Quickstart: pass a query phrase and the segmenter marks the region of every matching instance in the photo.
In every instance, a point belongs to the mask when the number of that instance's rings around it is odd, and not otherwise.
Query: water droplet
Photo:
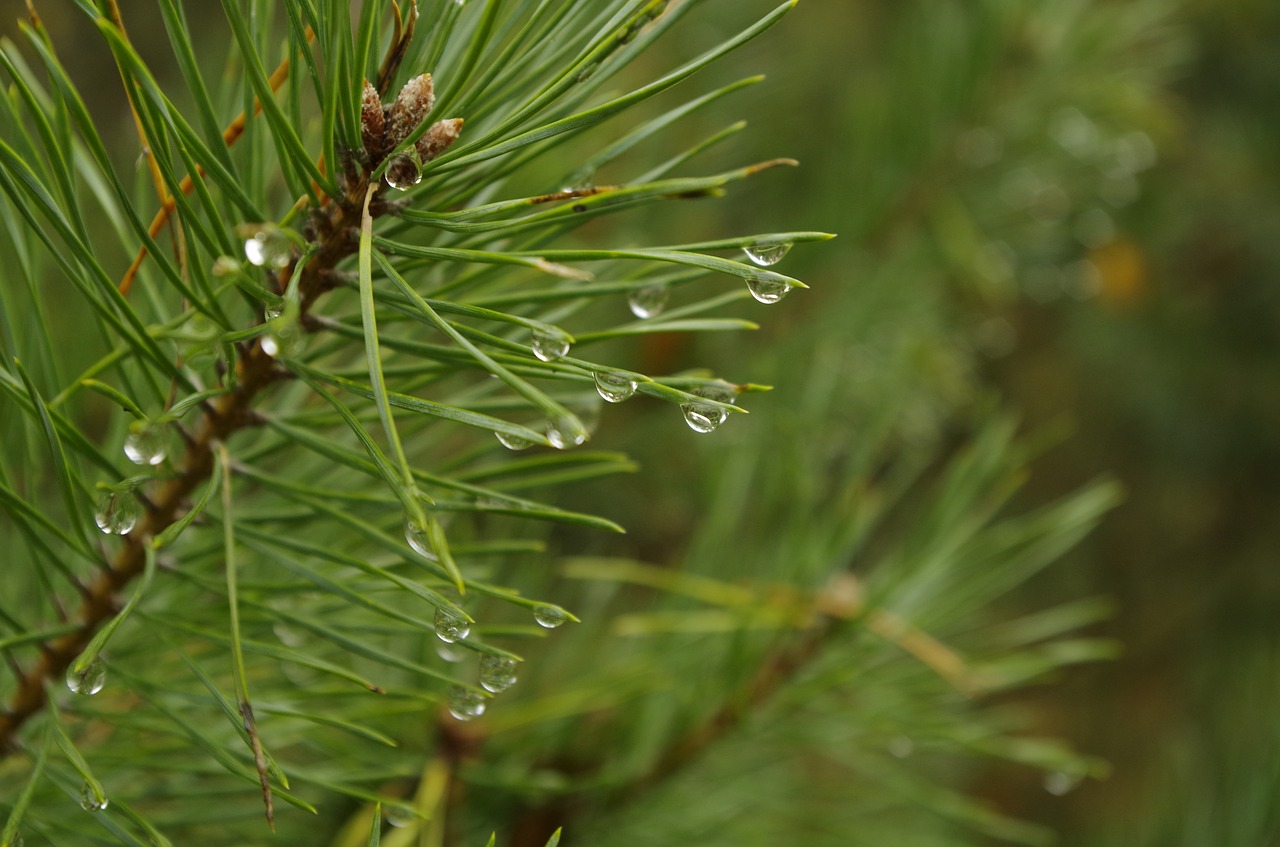
[[[757,301],[766,304],[772,304],[781,300],[792,288],[791,283],[782,275],[771,272],[758,272],[746,280],[750,292]]]
[[[561,610],[555,607],[549,606],[537,606],[533,611],[534,618],[538,625],[550,629],[556,628],[560,626],[568,620],[566,614]]]
[[[560,359],[568,353],[571,345],[571,339],[568,334],[553,327],[532,330],[531,350],[538,359],[545,362],[552,362]]]
[[[480,683],[482,687],[493,693],[502,693],[514,685],[517,680],[515,669],[517,664],[515,660],[495,655],[485,655],[480,661]]]
[[[478,692],[459,686],[454,686],[448,691],[447,704],[449,713],[455,718],[461,721],[468,721],[483,715],[486,709],[486,698]]]
[[[505,447],[510,450],[516,451],[523,450],[531,446],[535,442],[516,436],[501,432],[494,432],[495,436],[500,443]]]
[[[647,319],[657,316],[663,311],[669,296],[669,290],[667,286],[659,284],[636,289],[629,294],[628,305],[632,313],[639,319]]]
[[[557,449],[564,449],[580,445],[588,439],[588,433],[582,422],[572,415],[567,415],[547,420],[546,430],[547,438],[551,445]]]
[[[388,165],[384,173],[384,179],[387,185],[394,189],[401,190],[406,190],[418,184],[422,178],[421,167],[415,155],[407,151],[394,156]]]
[[[442,641],[436,645],[436,652],[438,656],[446,662],[455,663],[463,661],[467,656],[469,651],[465,649],[457,647],[450,643]]]
[[[142,506],[137,497],[130,491],[110,491],[105,493],[98,499],[95,509],[94,521],[103,533],[121,535],[129,533],[137,523],[142,513]]]
[[[74,693],[86,696],[90,696],[99,692],[105,686],[106,672],[105,662],[96,657],[77,672],[77,663],[73,662],[68,669],[66,680],[69,690]]]
[[[888,741],[888,749],[891,754],[898,758],[905,758],[911,755],[914,750],[914,743],[911,738],[904,736],[897,736]]]
[[[108,801],[105,795],[99,798],[90,783],[87,780],[82,786],[79,800],[80,806],[84,811],[95,812],[106,809],[108,805]]]
[[[728,410],[706,403],[692,401],[681,405],[686,422],[697,433],[709,433],[719,427],[728,418]],[[723,403],[733,403],[737,395],[736,389],[729,383],[722,381],[705,385],[692,392],[697,396]]]
[[[134,421],[130,426],[130,430],[123,447],[126,456],[133,462],[140,465],[158,465],[166,459],[168,448],[167,430],[163,424],[152,421]]]
[[[594,61],[583,67],[579,72],[575,80],[580,83],[585,81],[591,77],[599,68],[601,63],[598,61]]]
[[[255,227],[250,227],[244,232],[245,238],[243,247],[246,258],[255,266],[277,269],[286,267],[292,259],[293,245],[287,235],[277,226],[267,224]]]
[[[1068,793],[1078,786],[1081,781],[1081,776],[1063,771],[1057,771],[1046,775],[1044,779],[1044,786],[1046,791],[1055,796],[1062,796]]]
[[[596,371],[594,377],[597,393],[606,401],[612,403],[621,403],[634,395],[637,389],[637,383],[624,374],[614,372]]]
[[[261,337],[261,345],[263,352],[274,358],[279,356],[294,357],[301,353],[305,347],[306,335],[299,323],[284,316],[277,316],[270,319],[270,331]]]
[[[406,516],[404,526],[404,535],[407,542],[415,551],[428,560],[434,561],[438,560],[431,543],[426,529],[420,525],[410,517]]]
[[[442,642],[453,643],[468,636],[471,628],[469,623],[465,619],[455,615],[444,609],[437,609],[435,613],[434,626],[436,635]]]
[[[727,418],[728,412],[721,408],[707,404],[693,402],[680,405],[687,424],[697,433],[708,433],[713,431],[721,425]]]
[[[239,272],[240,268],[240,264],[234,257],[223,255],[216,259],[212,268],[212,274],[216,277],[222,278],[230,276]]]
[[[761,241],[744,247],[743,251],[752,262],[760,266],[771,266],[779,262],[789,252],[793,245],[789,242],[777,241]]]

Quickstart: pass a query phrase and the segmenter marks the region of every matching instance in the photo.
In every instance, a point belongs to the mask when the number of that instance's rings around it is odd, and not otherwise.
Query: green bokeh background
[[[1078,668],[1028,695],[1040,728],[1112,762],[1112,776],[1057,797],[1024,771],[992,769],[971,787],[1005,813],[1048,824],[1070,845],[1279,845],[1280,833],[1280,343],[1280,5],[1272,0],[1039,0],[1034,3],[931,0],[804,0],[780,27],[702,77],[702,90],[769,68],[769,79],[683,129],[693,142],[735,115],[749,118],[750,128],[697,162],[704,173],[784,155],[801,160],[798,171],[772,170],[733,192],[730,202],[699,202],[631,223],[647,242],[690,241],[761,227],[839,232],[837,241],[796,251],[784,269],[812,285],[761,317],[766,328],[754,337],[647,346],[635,351],[662,370],[709,361],[728,377],[775,383],[778,390],[754,400],[739,443],[770,443],[770,428],[816,376],[796,367],[815,346],[826,345],[838,379],[867,379],[895,355],[912,359],[919,382],[910,425],[923,439],[946,429],[951,417],[996,395],[1021,414],[1027,433],[1060,432],[1033,463],[1026,503],[1047,502],[1107,473],[1122,481],[1127,497],[1083,547],[1024,589],[1016,604],[1029,609],[1098,593],[1115,598],[1116,614],[1100,630],[1121,640],[1125,655],[1114,663]],[[669,426],[671,409],[614,408],[597,446],[626,448],[647,468],[624,485],[585,486],[575,497],[628,525],[636,554],[655,562],[679,556],[706,508],[690,479],[730,449]],[[647,61],[662,69],[770,2],[715,3]],[[1149,160],[1121,181],[1071,150],[1084,125],[1075,116]],[[79,77],[115,82],[104,48],[86,40],[79,53]],[[149,33],[147,1],[121,2],[137,45],[162,37],[158,19]],[[905,352],[882,340],[897,319],[934,334]],[[56,38],[78,13],[62,0],[38,4]],[[123,139],[131,136],[126,113],[105,110]],[[1,0],[5,33],[22,4]]]

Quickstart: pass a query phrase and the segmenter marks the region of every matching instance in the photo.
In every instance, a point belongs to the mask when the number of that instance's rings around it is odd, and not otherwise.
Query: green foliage
[[[791,231],[728,237],[705,226],[655,239],[698,200],[751,191],[746,179],[794,162],[771,153],[686,176],[741,126],[675,134],[761,80],[751,76],[674,88],[779,22],[792,6],[731,10],[738,29],[716,36],[711,2],[648,0],[435,0],[413,5],[223,0],[220,10],[159,0],[171,57],[155,60],[122,30],[112,0],[75,4],[113,56],[146,153],[137,177],[101,130],[98,98],[63,66],[57,40],[35,19],[0,54],[12,86],[0,119],[0,203],[11,259],[0,279],[2,314],[0,493],[9,564],[0,575],[2,738],[14,750],[0,765],[0,797],[14,797],[3,843],[20,830],[28,843],[266,843],[270,822],[289,843],[480,844],[496,830],[518,845],[569,843],[972,843],[982,836],[1038,844],[1048,836],[963,796],[964,779],[982,757],[1012,760],[1075,782],[1105,767],[1031,734],[998,695],[1114,649],[1075,632],[1101,615],[1092,600],[997,624],[992,607],[1083,535],[1116,495],[1105,483],[1033,512],[1010,509],[1028,459],[1011,418],[979,398],[973,338],[955,330],[1008,279],[978,223],[1016,176],[949,179],[955,142],[1015,131],[1076,97],[1035,99],[1035,86],[1063,72],[1045,59],[1024,74],[1014,47],[1054,23],[1085,46],[1099,33],[1080,1],[1029,12],[996,1],[939,16],[883,11],[884,43],[911,42],[888,86],[827,110],[857,125],[882,125],[843,165],[867,180],[835,272],[803,257],[826,234],[752,211],[741,229],[784,224]],[[755,328],[757,312],[803,282],[739,257],[792,246],[787,265],[817,272],[822,307],[747,371],[779,384],[778,396],[699,367],[650,368],[650,347],[695,332],[714,359],[723,333]],[[637,466],[619,450],[583,448],[603,403],[636,393],[617,423],[678,488],[660,505],[617,479]],[[1073,59],[1131,56],[1139,18]],[[1140,121],[1151,81],[1139,73],[1115,132]],[[725,425],[699,465],[677,412],[699,433]],[[430,119],[410,84],[426,70],[437,88]],[[1035,227],[1010,250],[1063,249]],[[1014,70],[1019,83],[1002,111],[986,104]],[[617,542],[624,514],[639,541]],[[910,121],[889,103],[919,103]]]

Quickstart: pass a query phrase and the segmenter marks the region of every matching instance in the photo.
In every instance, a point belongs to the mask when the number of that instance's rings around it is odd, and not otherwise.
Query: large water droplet
[[[517,664],[515,660],[495,655],[485,655],[480,661],[480,683],[482,687],[493,693],[502,693],[514,685],[517,680],[515,669]]]
[[[668,286],[659,284],[636,289],[628,295],[628,305],[632,313],[639,319],[647,319],[657,316],[663,311],[669,296]]]
[[[384,173],[384,179],[387,185],[394,189],[401,190],[406,190],[418,184],[422,178],[421,167],[416,155],[406,152],[394,156],[389,163]]]
[[[486,698],[478,692],[459,686],[454,686],[448,691],[447,704],[449,713],[455,718],[461,721],[468,721],[483,715],[486,709]]]
[[[779,241],[761,241],[743,247],[743,251],[752,262],[762,267],[771,266],[781,261],[793,246],[791,242]]]
[[[560,330],[553,327],[533,329],[531,344],[532,351],[537,358],[545,362],[553,362],[565,356],[569,351],[571,344],[570,336]]]
[[[613,372],[595,371],[594,377],[597,393],[606,401],[612,403],[621,403],[634,395],[637,389],[637,383],[625,374]]]
[[[142,513],[142,507],[137,497],[130,491],[109,491],[102,494],[95,506],[95,522],[103,533],[122,535],[129,533],[137,523]]]
[[[727,418],[728,412],[722,408],[703,403],[692,402],[680,405],[685,419],[690,428],[699,433],[709,433],[718,428]]]
[[[445,609],[437,609],[435,613],[434,624],[435,633],[442,642],[453,643],[468,636],[471,629],[470,624],[463,618],[453,614]]]
[[[257,227],[251,227],[246,231],[243,247],[246,258],[255,266],[277,269],[286,267],[292,258],[293,246],[287,235],[277,226],[268,224]]]
[[[106,665],[100,658],[96,657],[78,672],[74,662],[68,669],[66,678],[67,686],[71,692],[86,696],[91,696],[101,691],[105,684],[106,674]]]
[[[94,790],[90,783],[87,781],[82,784],[79,800],[80,806],[84,811],[94,812],[105,810],[108,805],[108,800],[105,796],[99,797]]]
[[[567,449],[571,447],[580,445],[588,439],[588,432],[581,422],[575,416],[569,415],[554,418],[547,421],[546,430],[547,438],[551,445],[557,449]]]
[[[414,550],[425,558],[432,561],[438,560],[431,543],[426,529],[418,524],[412,517],[406,516],[404,526],[404,535],[407,542]]]
[[[747,285],[753,297],[758,301],[765,304],[772,304],[781,300],[792,288],[791,283],[782,275],[766,271],[756,273],[746,279]]]
[[[133,462],[140,465],[158,465],[167,457],[168,447],[168,435],[166,427],[160,423],[152,421],[134,421],[130,426],[130,430],[123,447],[126,456]]]
[[[534,618],[537,624],[548,629],[556,628],[560,626],[568,620],[566,614],[561,610],[555,607],[549,606],[539,606],[534,608],[533,613]]]
[[[526,449],[532,445],[532,441],[516,436],[501,432],[495,432],[495,436],[500,443],[509,450],[517,451]]]

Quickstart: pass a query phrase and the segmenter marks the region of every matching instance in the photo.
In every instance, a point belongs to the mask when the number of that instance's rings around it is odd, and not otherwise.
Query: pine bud
[[[385,149],[384,138],[386,118],[383,105],[377,90],[369,81],[365,80],[362,94],[361,117],[361,125],[362,142],[371,160],[376,161],[380,160]]]
[[[419,159],[423,164],[437,157],[457,140],[464,121],[460,117],[436,122],[428,130],[417,142],[416,147]]]
[[[426,119],[434,103],[433,84],[431,74],[423,74],[409,80],[401,90],[390,109],[384,142],[387,150],[397,146]]]

